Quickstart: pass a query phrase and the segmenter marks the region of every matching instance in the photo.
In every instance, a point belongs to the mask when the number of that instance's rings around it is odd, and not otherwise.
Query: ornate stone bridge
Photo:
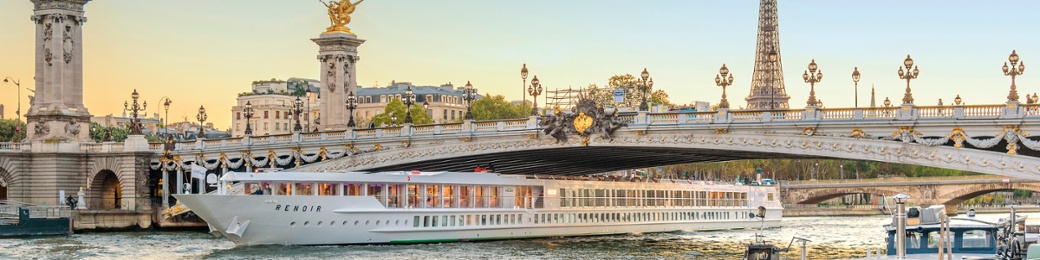
[[[1040,130],[1040,106],[1011,104],[997,105],[870,108],[806,109],[771,111],[729,111],[686,113],[638,113],[616,117],[629,124],[614,131],[613,140],[599,133],[573,134],[565,143],[546,135],[539,123],[549,117],[494,121],[469,121],[451,124],[423,125],[211,140],[168,144],[168,157],[162,156],[164,144],[152,144],[143,151],[134,151],[119,143],[83,144],[78,146],[85,155],[95,151],[151,153],[150,177],[124,193],[157,187],[161,178],[164,185],[181,184],[191,164],[198,163],[211,172],[250,170],[261,167],[296,168],[301,171],[382,171],[386,170],[467,171],[478,165],[493,164],[498,172],[509,174],[541,174],[578,175],[633,168],[685,163],[770,158],[832,158],[913,164],[1030,179],[1040,179],[1040,141],[1031,139],[1029,134]],[[28,166],[18,162],[46,143],[0,144],[1,178],[12,198],[44,200],[55,197],[24,191],[32,179],[22,175]],[[85,169],[107,160],[100,157],[81,164]],[[90,180],[99,172],[90,172],[82,180]],[[118,177],[119,169],[109,169]]]
[[[1018,189],[1040,192],[1040,183],[1034,179],[1019,179],[988,175],[981,176],[947,177],[913,178],[893,178],[850,180],[838,180],[782,182],[780,186],[781,194],[781,200],[786,204],[815,204],[845,195],[858,194],[882,195],[888,197],[901,193],[910,195],[909,203],[917,205],[946,205],[949,212],[956,212],[956,206],[962,202],[975,197],[989,193],[1001,191],[1010,191]]]

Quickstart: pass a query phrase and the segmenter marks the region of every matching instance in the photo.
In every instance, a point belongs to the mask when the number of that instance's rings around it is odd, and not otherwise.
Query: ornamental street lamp
[[[722,87],[723,89],[722,97],[718,107],[720,109],[728,109],[729,105],[726,94],[726,87],[733,83],[734,79],[733,75],[729,73],[729,70],[725,64],[723,64],[719,71],[715,79],[716,85]]]
[[[891,102],[889,98],[887,96],[883,103],[885,107],[889,107],[891,106]]]
[[[424,100],[423,104],[422,105],[424,112],[425,113],[427,113],[428,117],[431,118],[431,122],[432,120],[432,113],[430,113],[429,108],[429,104],[428,100]]]
[[[412,119],[410,111],[411,105],[413,105],[415,101],[415,96],[412,90],[411,91],[411,86],[408,86],[408,87],[405,92],[404,101],[404,105],[406,105],[406,115],[404,121],[404,123],[408,124],[412,124]]]
[[[394,126],[396,126],[397,125],[396,120],[397,122],[397,118],[396,114],[395,114],[391,112],[391,124],[389,125]]]
[[[902,100],[904,104],[913,104],[914,99],[913,99],[911,91],[910,84],[911,79],[916,79],[920,73],[916,65],[915,67],[912,59],[909,54],[904,61],[904,65],[906,69],[906,72],[904,72],[904,68],[900,66],[898,73],[901,79],[905,79],[907,81],[907,85],[904,96]],[[913,69],[911,72],[911,67]]]
[[[300,120],[300,116],[303,112],[303,102],[298,95],[294,101],[293,100],[292,106],[290,109],[292,110],[295,122],[294,127],[294,132],[298,132],[302,131],[302,126]]]
[[[204,122],[208,119],[204,106],[200,106],[196,119],[197,118],[199,122],[199,127],[198,138],[205,138],[205,126]]]
[[[528,94],[532,95],[533,104],[532,111],[531,115],[536,116],[540,114],[537,108],[537,97],[541,94],[543,89],[536,75],[532,78],[531,84],[528,88]]]
[[[854,99],[855,97],[854,106],[856,108],[858,108],[858,83],[860,79],[861,74],[858,70],[858,67],[854,67],[854,70],[852,74],[852,77],[855,84],[855,92]]]
[[[21,98],[20,91],[21,87],[20,86],[20,80],[16,80],[10,77],[6,77],[3,81],[5,83],[11,82],[11,83],[15,84],[17,92],[17,97],[18,103],[16,113],[16,115],[18,122],[22,122],[20,120],[20,102]]]
[[[1002,68],[1005,76],[1010,76],[1012,81],[1011,86],[1008,97],[1008,102],[1014,101],[1018,101],[1019,97],[1015,81],[1016,77],[1023,74],[1025,69],[1024,62],[1019,63],[1019,56],[1014,49],[1009,56],[1009,60],[1011,64],[1010,69],[1007,62],[1005,62]],[[1028,100],[1028,93],[1027,98]]]
[[[467,109],[465,116],[465,120],[474,120],[474,117],[471,111],[471,105],[472,101],[476,99],[476,91],[473,87],[469,80],[463,90],[463,100],[466,101]]]
[[[523,102],[521,106],[526,105],[526,96],[527,94],[525,90],[526,86],[527,86],[526,79],[528,75],[528,69],[526,68],[526,64],[523,64],[523,66],[521,70],[521,76],[523,80],[523,84],[521,89],[522,91],[523,98]],[[526,118],[527,111],[522,111],[522,112]]]
[[[641,111],[645,111],[649,110],[649,106],[647,102],[647,97],[652,89],[653,81],[648,77],[650,76],[646,68],[640,73],[642,85],[640,85],[640,89],[642,93],[642,101],[639,108]]]
[[[354,120],[353,113],[355,109],[356,109],[358,105],[357,102],[357,98],[353,92],[352,91],[347,95],[346,107],[349,111],[349,119],[347,125],[347,127],[352,129],[356,127],[356,124]]]
[[[955,105],[959,106],[962,105],[962,99],[959,94],[955,97],[954,102],[955,100]]]
[[[250,136],[252,135],[252,131],[250,119],[254,116],[254,111],[253,106],[252,106],[250,101],[247,101],[243,113],[247,120],[247,124],[246,128],[244,132],[245,135]]]
[[[146,110],[147,105],[147,101],[145,101],[141,104],[138,103],[139,95],[135,88],[131,96],[133,101],[132,105],[126,101],[124,103],[124,111],[130,112],[131,114],[129,129],[129,135],[142,135],[142,126],[140,118],[138,116],[140,112]]]
[[[816,100],[814,88],[814,84],[822,80],[822,70],[818,70],[818,66],[813,59],[808,66],[808,70],[803,73],[803,78],[805,82],[810,84],[811,88],[810,94],[806,104],[809,106],[820,106],[819,102]]]
[[[172,103],[172,100],[165,96],[159,101],[163,103],[164,113],[165,111],[163,122],[163,127],[164,131],[163,135],[164,137],[169,136],[169,132],[168,123],[169,125],[168,116],[168,112],[169,108]]]
[[[770,62],[770,85],[769,83],[770,89],[770,110],[776,110],[775,93],[777,88],[779,88],[775,85],[776,64],[778,59],[778,55],[776,51],[771,46],[771,49],[767,56]],[[728,109],[728,103],[727,106]]]

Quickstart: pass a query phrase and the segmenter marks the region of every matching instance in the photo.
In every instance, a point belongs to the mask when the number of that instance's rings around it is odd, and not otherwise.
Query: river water
[[[468,243],[405,245],[317,246],[265,246],[235,247],[233,243],[203,232],[125,232],[77,234],[66,237],[0,239],[0,259],[267,259],[521,259],[739,259],[743,251],[743,244],[753,240],[756,230],[728,230],[723,231],[662,233],[566,238],[554,238]],[[867,248],[884,246],[884,232],[881,225],[891,220],[889,216],[869,216],[865,217],[798,217],[784,218],[782,227],[761,231],[766,240],[782,248],[795,236],[809,239],[808,254],[812,259],[830,259],[863,256]],[[995,220],[1008,214],[980,214],[977,218]],[[798,251],[793,248],[787,255],[794,257]],[[1040,213],[1029,213],[1033,218],[1040,217]]]

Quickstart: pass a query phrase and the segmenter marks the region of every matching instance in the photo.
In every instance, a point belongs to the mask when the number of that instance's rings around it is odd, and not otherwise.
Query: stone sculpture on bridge
[[[554,115],[549,116],[545,118],[546,120],[540,122],[544,133],[556,139],[558,143],[566,143],[568,140],[567,133],[575,133],[582,137],[582,144],[586,146],[589,144],[589,135],[596,133],[602,133],[603,140],[613,140],[613,133],[618,129],[628,125],[617,117],[617,109],[612,113],[605,112],[604,108],[596,105],[593,100],[585,98],[585,95],[579,95],[580,100],[570,113],[564,112],[557,107],[554,111]]]

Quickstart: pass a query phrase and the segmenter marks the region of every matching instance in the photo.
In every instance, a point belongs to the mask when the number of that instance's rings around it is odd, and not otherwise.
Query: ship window
[[[467,215],[466,218],[466,225],[469,226],[473,225],[473,215]]]
[[[323,221],[319,221],[319,222],[315,225],[320,226],[323,224]]]
[[[413,227],[419,227],[420,217],[421,216],[414,216],[413,219]]]
[[[400,204],[401,196],[403,196],[403,192],[400,191],[405,187],[401,184],[387,184],[387,201],[386,206],[390,208],[399,208]]]
[[[368,184],[367,187],[367,196],[371,196],[376,198],[376,200],[380,202],[383,206],[387,206],[384,196],[383,196],[385,184]]]
[[[986,248],[990,247],[990,232],[985,230],[971,230],[965,231],[962,235],[962,248]]]
[[[425,227],[429,227],[431,226],[430,219],[432,217],[428,216],[423,216],[423,226]]]
[[[426,185],[426,192],[427,198],[424,207],[429,208],[439,208],[440,206],[439,202],[441,201],[440,185]]]
[[[345,183],[343,189],[344,187],[344,195],[347,196],[360,196],[360,184],[355,184]]]
[[[341,225],[346,226],[347,225],[347,221],[342,221]]]
[[[380,225],[381,221],[382,220],[377,220],[375,223],[376,226]]]
[[[440,216],[432,216],[432,227],[438,227],[439,221],[438,223],[439,218],[438,217]]]
[[[774,199],[774,193],[768,193],[767,200],[769,201],[773,201]]]
[[[419,185],[409,184],[407,190],[408,188],[407,194],[408,192],[408,207],[411,208],[415,208],[419,206],[418,204],[420,200],[420,198]]]
[[[448,216],[441,216],[441,225],[442,227],[446,227],[449,226],[449,220]]]
[[[456,191],[455,192],[454,186],[449,185],[445,185],[442,189],[443,195],[443,201],[442,205],[446,208],[455,207],[458,205],[455,205],[454,200],[455,195]]]
[[[471,192],[472,186],[460,186],[459,193],[459,207],[464,208],[472,208],[472,194]]]
[[[354,223],[355,226],[359,225],[359,221],[357,219]]]

